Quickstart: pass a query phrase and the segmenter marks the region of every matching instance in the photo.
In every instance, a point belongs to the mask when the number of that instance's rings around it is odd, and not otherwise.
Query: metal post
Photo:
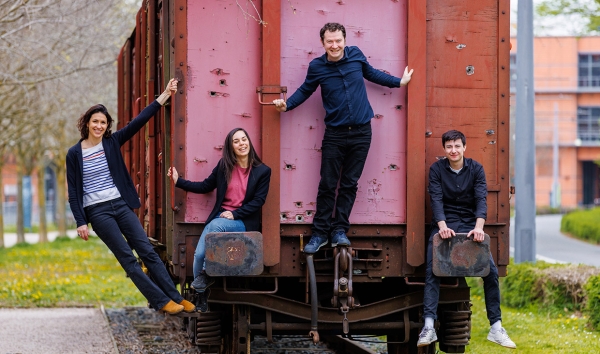
[[[555,102],[554,107],[554,113],[553,136],[553,179],[551,195],[550,206],[555,209],[560,207],[561,203],[560,189],[559,168],[559,143],[558,112],[558,104],[559,103]]]
[[[516,189],[515,220],[515,263],[534,261],[536,252],[535,247],[536,238],[535,221],[536,212],[535,203],[535,147],[534,124],[534,93],[533,70],[533,7],[532,0],[518,0],[517,42],[518,47],[517,58],[516,105],[516,126],[515,183]]]

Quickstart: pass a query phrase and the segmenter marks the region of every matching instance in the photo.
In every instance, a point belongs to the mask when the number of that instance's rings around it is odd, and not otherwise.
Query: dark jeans
[[[439,300],[440,284],[440,278],[434,275],[432,271],[432,247],[433,236],[440,231],[436,226],[432,231],[430,235],[427,251],[426,283],[424,293],[424,317],[437,318],[437,308]],[[482,277],[484,284],[484,290],[487,315],[490,325],[501,319],[500,298],[500,294],[498,276],[498,271],[492,256],[490,254],[490,272],[486,277]],[[454,225],[448,224],[448,227],[458,233],[469,233],[474,227],[474,225]]]
[[[327,237],[331,231],[342,230],[346,233],[350,228],[349,218],[357,193],[357,184],[363,170],[371,143],[371,125],[368,123],[361,126],[326,128],[322,144],[322,156],[320,174],[321,178],[319,183],[315,216],[313,220],[312,235],[316,234]],[[338,193],[336,199],[336,189],[339,183]],[[332,216],[335,206],[335,218]]]
[[[92,205],[85,208],[86,215],[94,231],[113,253],[127,274],[139,290],[146,298],[154,309],[158,310],[165,306],[171,299],[178,303],[184,299],[176,288],[159,256],[154,250],[136,215],[122,198],[116,199]],[[152,279],[143,272],[140,265],[131,250],[134,249],[147,268]]]

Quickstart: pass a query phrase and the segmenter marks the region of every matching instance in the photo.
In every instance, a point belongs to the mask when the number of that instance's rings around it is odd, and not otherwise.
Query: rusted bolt
[[[375,242],[373,244],[374,249],[375,248],[379,245]]]
[[[501,204],[501,207],[504,207],[504,204]]]
[[[183,94],[183,90],[180,90],[179,93],[182,94]]]
[[[179,65],[182,66],[183,66],[183,62],[180,62]]]
[[[500,69],[503,69],[504,71],[505,67],[504,65],[500,67],[502,68]]]
[[[356,231],[354,230],[353,229],[352,234],[356,234]]]
[[[377,234],[380,234],[380,230],[378,228],[376,231]]]
[[[503,93],[502,92],[501,97],[505,97],[505,94]]]
[[[502,147],[501,152],[505,152],[505,149],[503,148]]]
[[[506,12],[504,10],[500,13],[505,14]]]
[[[182,150],[183,148],[183,146],[180,146],[179,149]]]
[[[505,38],[501,38],[501,42],[505,42]]]
[[[183,38],[183,34],[179,34],[181,35],[178,37]]]
[[[181,247],[180,250],[181,253],[185,253],[185,247]]]
[[[180,262],[180,267],[183,268],[185,268],[185,264],[183,261],[181,264]]]

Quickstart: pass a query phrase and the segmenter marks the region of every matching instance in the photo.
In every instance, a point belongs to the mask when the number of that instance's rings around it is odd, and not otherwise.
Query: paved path
[[[57,308],[47,309],[0,309],[0,354],[7,354],[24,353],[31,354],[43,354],[92,353],[117,354],[118,352],[112,338],[109,325],[102,311],[96,308]]]
[[[17,241],[17,237],[16,233],[4,233],[4,247],[11,247],[15,245]],[[25,241],[28,243],[37,243],[39,240],[39,233],[25,233]],[[48,238],[50,242],[54,241],[58,236],[58,231],[49,231],[48,234]],[[67,234],[70,238],[74,238],[78,235],[76,230],[68,230]],[[90,230],[90,233],[93,234],[93,231]]]
[[[584,264],[596,266],[600,266],[600,246],[588,243],[565,235],[560,232],[560,226],[562,215],[541,215],[536,217],[536,251],[537,259],[552,262],[565,263]],[[511,257],[514,253],[514,219],[511,219],[511,226],[510,239],[511,249]]]

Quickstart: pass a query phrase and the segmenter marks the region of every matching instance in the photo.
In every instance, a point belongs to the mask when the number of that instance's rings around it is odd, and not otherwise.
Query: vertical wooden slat
[[[264,248],[264,266],[273,266],[280,263],[280,222],[279,218],[280,206],[280,113],[272,106],[262,106],[261,136],[262,140],[262,159],[266,165],[270,166],[272,170],[269,192],[265,204],[262,209],[262,231],[264,244],[269,246]],[[262,1],[263,20],[268,24],[262,28],[262,85],[280,85],[281,19],[281,1]],[[268,101],[278,97],[271,95],[266,95],[263,101]]]
[[[407,222],[406,245],[406,259],[408,264],[414,267],[424,264],[425,250],[425,210],[426,172],[428,168],[425,164],[425,134],[426,112],[426,49],[427,43],[426,32],[426,0],[408,0],[408,32],[407,36],[408,66],[415,70],[408,88],[407,121],[407,145],[410,152],[407,156],[407,166],[416,166],[416,168],[407,168]]]
[[[496,260],[499,267],[499,272],[501,276],[506,276],[506,270],[505,266],[509,264],[509,231],[510,215],[509,192],[510,187],[509,182],[509,157],[510,133],[509,120],[510,86],[510,0],[499,0],[498,5],[498,77],[498,113],[497,122],[498,140],[497,169],[499,178],[500,190],[498,197],[498,223],[505,223],[505,225],[500,231],[498,235],[498,251]]]

